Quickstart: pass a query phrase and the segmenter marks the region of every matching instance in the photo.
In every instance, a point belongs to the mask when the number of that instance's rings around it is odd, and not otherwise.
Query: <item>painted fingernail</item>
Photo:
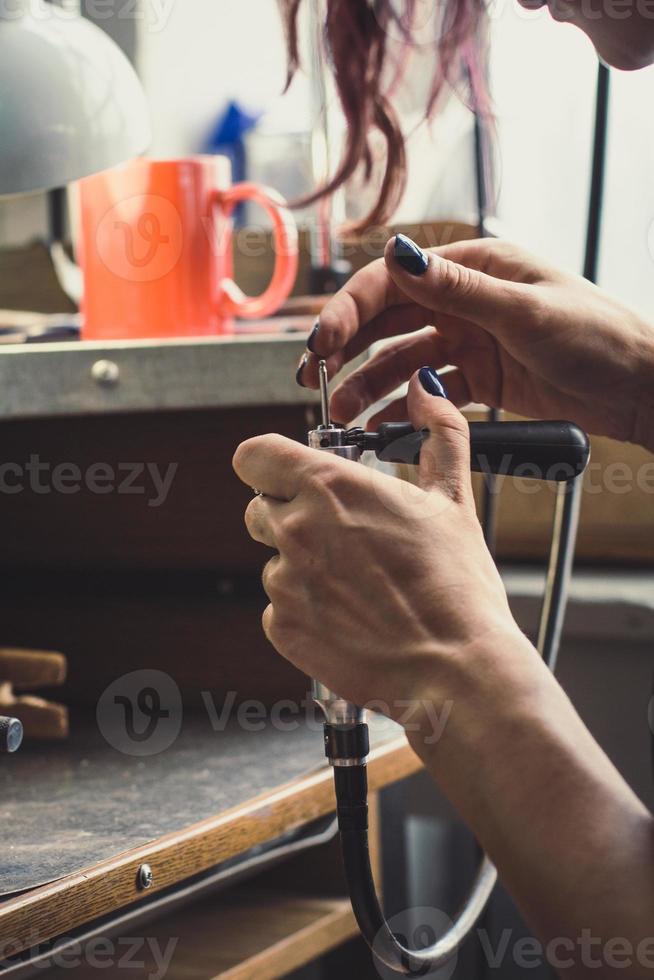
[[[447,398],[447,392],[445,387],[441,381],[437,372],[429,366],[425,366],[420,369],[418,373],[419,380],[425,391],[434,396]]]
[[[306,344],[308,350],[313,353],[316,353],[313,346],[320,327],[319,321],[317,320],[314,325],[308,337]]]
[[[306,387],[303,380],[303,372],[308,360],[308,355],[304,354],[301,359],[298,366],[296,373],[295,378],[297,384],[302,387]]]
[[[395,237],[394,248],[394,257],[403,269],[413,276],[420,276],[424,274],[428,268],[429,262],[427,254],[408,237],[398,233]]]

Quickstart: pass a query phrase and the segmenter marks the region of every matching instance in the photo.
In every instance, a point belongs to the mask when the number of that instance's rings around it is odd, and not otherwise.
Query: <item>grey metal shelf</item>
[[[316,401],[316,393],[297,387],[294,371],[305,346],[305,334],[290,333],[147,341],[83,342],[5,345],[0,348],[0,419],[12,419],[189,409],[305,404]]]

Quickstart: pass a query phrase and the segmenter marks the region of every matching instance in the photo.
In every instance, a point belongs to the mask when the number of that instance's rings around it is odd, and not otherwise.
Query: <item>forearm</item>
[[[639,351],[639,360],[640,368],[637,386],[637,396],[634,426],[631,441],[642,446],[654,453],[654,326],[641,322],[638,336],[640,340]]]
[[[654,943],[649,944],[644,966],[638,964],[637,946],[654,933],[654,821],[644,806],[640,803],[586,729],[564,693],[524,638],[510,633],[506,642],[515,648],[485,651],[470,659],[475,668],[467,677],[461,668],[460,686],[451,678],[454,705],[442,737],[436,745],[426,746],[417,735],[411,737],[413,746],[498,867],[499,873],[536,935],[545,943],[560,939],[564,942],[552,948],[560,974],[576,977],[614,975],[611,952],[602,960],[605,944],[620,936],[633,947],[632,968],[622,971],[626,977],[652,975]],[[582,940],[589,932],[597,940],[589,950]],[[574,967],[560,968],[567,960],[574,960]]]
[[[638,412],[635,427],[633,442],[642,446],[652,452],[654,452],[654,364],[652,367],[652,389],[643,393],[639,403]]]

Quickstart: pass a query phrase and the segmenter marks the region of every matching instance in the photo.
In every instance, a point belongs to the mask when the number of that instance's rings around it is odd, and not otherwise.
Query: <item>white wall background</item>
[[[275,0],[178,0],[166,6],[167,16],[162,27],[143,31],[138,58],[138,68],[149,96],[153,115],[154,135],[153,154],[159,156],[175,155],[200,147],[228,99],[236,99],[248,110],[270,110],[278,101],[286,76],[285,48],[280,18]]]
[[[509,0],[499,0],[501,7],[493,21],[492,82],[498,117],[501,189],[498,213],[510,236],[569,270],[581,269],[587,205],[596,64],[595,54],[587,38],[572,26],[553,23],[546,10],[528,13]],[[609,141],[604,222],[600,266],[601,285],[654,319],[654,236],[648,248],[648,236],[654,217],[654,68],[635,73],[612,72]]]

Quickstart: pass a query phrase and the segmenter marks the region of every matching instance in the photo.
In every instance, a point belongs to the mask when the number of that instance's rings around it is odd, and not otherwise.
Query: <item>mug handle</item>
[[[237,203],[248,200],[259,204],[272,219],[274,248],[276,258],[274,271],[268,287],[261,295],[254,297],[246,296],[232,279],[226,278],[220,283],[219,310],[222,315],[253,319],[262,318],[271,314],[283,303],[290,293],[296,280],[298,265],[298,235],[295,221],[282,196],[275,190],[250,182],[242,182],[228,189],[214,191],[214,205],[221,208],[228,218]]]

